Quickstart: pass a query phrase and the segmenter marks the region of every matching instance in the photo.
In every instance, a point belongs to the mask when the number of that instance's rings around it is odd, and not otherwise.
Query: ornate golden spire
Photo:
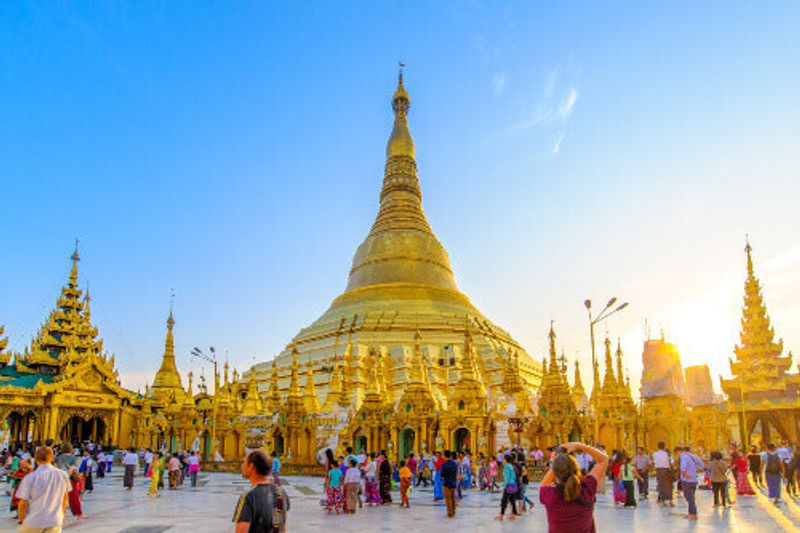
[[[181,378],[176,367],[174,353],[174,344],[173,329],[175,322],[171,304],[169,316],[166,322],[167,327],[167,331],[163,356],[161,365],[154,379],[150,392],[153,399],[164,401],[169,398],[170,394],[174,391],[176,398],[183,399],[185,392],[182,387]]]
[[[298,376],[299,368],[299,364],[298,359],[299,353],[296,346],[293,346],[292,351],[292,357],[291,376],[288,394],[288,398],[301,398],[301,392],[299,386]]]
[[[422,358],[421,339],[420,331],[417,329],[414,336],[414,347],[412,355],[412,359],[409,366],[409,379],[410,383],[424,383]]]
[[[255,378],[255,370],[251,367],[249,382],[244,404],[241,413],[242,416],[253,416],[261,414],[262,409],[262,405]]]
[[[314,413],[318,412],[320,409],[319,401],[317,395],[314,381],[313,366],[312,359],[309,357],[307,364],[307,371],[303,400],[307,412]]]
[[[612,355],[611,352],[611,342],[607,335],[604,342],[605,344],[605,374],[603,382],[603,391],[611,390],[615,388],[617,383],[614,375]]]
[[[78,240],[76,237],[75,242],[75,246],[73,254],[71,256],[72,261],[72,265],[69,277],[69,286],[75,290],[78,286],[78,262],[80,258],[78,251]]]
[[[191,370],[188,374],[188,385],[185,400],[185,404],[190,405],[194,405],[193,382],[193,373]]]
[[[585,394],[585,391],[582,383],[579,364],[579,362],[576,358],[575,363],[575,369],[574,378],[573,393],[579,396]]]
[[[410,105],[410,99],[404,87],[401,73],[397,88],[391,100],[395,115],[394,126],[387,145],[385,173],[380,198],[379,212],[369,234],[355,254],[348,282],[347,291],[379,285],[400,283],[431,286],[452,291],[457,290],[447,253],[433,233],[424,215],[421,202],[422,196],[416,168],[414,144],[408,126],[407,115]]]
[[[623,353],[621,347],[621,342],[618,336],[618,343],[616,352],[617,364],[617,374],[619,385],[624,388],[625,386],[624,372],[622,360]]]
[[[367,395],[376,395],[380,396],[380,379],[379,375],[380,359],[380,351],[374,346],[369,347],[369,359],[368,366],[370,369],[370,379],[368,379],[368,386]]]
[[[273,413],[277,413],[281,408],[281,396],[279,386],[277,363],[276,359],[273,359],[272,364],[272,369],[270,381],[270,386],[268,398],[268,406],[272,414]],[[250,372],[254,372],[253,368]]]
[[[560,373],[559,366],[557,361],[556,348],[555,344],[556,334],[554,330],[554,323],[551,319],[550,328],[548,336],[549,338],[549,370],[550,374],[555,375]]]

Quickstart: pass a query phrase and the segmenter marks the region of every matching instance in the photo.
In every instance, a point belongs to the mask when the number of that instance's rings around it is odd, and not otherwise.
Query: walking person
[[[705,468],[702,460],[692,453],[688,446],[681,449],[679,459],[681,484],[683,496],[687,503],[689,520],[697,521],[696,493],[698,482],[697,475],[697,471]]]
[[[653,462],[656,470],[657,492],[658,493],[657,500],[659,506],[669,505],[670,507],[674,507],[673,496],[673,485],[674,481],[672,460],[667,450],[664,442],[659,442],[657,446],[658,450],[653,455]]]
[[[171,454],[168,464],[169,488],[171,490],[177,490],[179,479],[180,477],[181,463],[176,454]]]
[[[716,451],[711,453],[708,466],[710,479],[712,487],[714,502],[714,507],[722,506],[723,508],[731,504],[728,500],[727,485],[727,480],[728,468],[720,452]]]
[[[75,455],[73,446],[68,442],[64,442],[60,448],[60,452],[55,462],[56,466],[68,473],[71,467],[76,467],[78,464],[78,459]]]
[[[500,489],[496,482],[499,472],[499,466],[497,461],[495,457],[491,457],[488,467],[489,471],[490,485],[489,492],[494,493],[496,489]]]
[[[114,455],[113,450],[109,450],[109,452],[105,454],[106,464],[105,472],[109,474],[111,473],[114,459]]]
[[[529,483],[528,471],[525,452],[520,451],[517,455],[517,468],[519,489],[517,499],[520,503],[520,507],[518,509],[520,515],[528,510],[528,505],[531,509],[536,506],[528,497],[526,493]]]
[[[85,490],[89,493],[93,493],[93,481],[92,470],[94,465],[94,461],[88,450],[83,451],[83,458],[79,470],[84,476],[84,484]]]
[[[264,450],[254,450],[247,453],[243,460],[241,469],[243,477],[251,482],[251,486],[239,499],[234,514],[235,533],[266,532],[284,533],[286,529],[287,514],[290,509],[290,499],[284,490],[273,482],[270,476],[271,468],[271,462]]]
[[[400,464],[399,476],[400,480],[400,486],[401,502],[400,506],[410,507],[408,495],[413,483],[413,475],[411,470],[403,460]]]
[[[330,459],[327,466],[328,468],[324,485],[327,497],[327,511],[329,514],[334,510],[338,516],[342,511],[344,504],[344,500],[342,488],[342,482],[343,474],[336,459]]]
[[[774,444],[770,443],[767,447],[767,452],[762,456],[763,474],[767,485],[769,499],[770,497],[776,505],[780,502],[781,492],[781,480],[785,471],[785,464],[776,452]]]
[[[348,468],[344,476],[344,490],[346,503],[345,508],[345,514],[355,514],[359,502],[358,495],[360,487],[361,473],[357,466],[357,459],[354,457],[350,457]]]
[[[735,456],[733,461],[736,477],[736,490],[738,496],[747,495],[756,495],[748,479],[748,470],[751,464],[753,464],[749,457],[745,457],[743,452],[733,452]],[[754,480],[757,474],[753,472]],[[760,463],[760,456],[759,458],[759,465]]]
[[[34,458],[38,468],[24,477],[20,483],[17,493],[19,499],[18,508],[18,532],[23,533],[61,533],[64,521],[64,514],[68,504],[68,495],[72,488],[67,473],[53,466],[55,456],[51,447],[43,446],[36,450]]]
[[[375,453],[371,451],[363,467],[364,471],[365,489],[365,501],[370,506],[374,504],[381,504],[382,502],[378,488],[377,479],[377,465]]]
[[[540,502],[545,506],[549,533],[594,533],[596,530],[593,513],[594,505],[598,486],[603,482],[608,465],[608,456],[600,450],[577,442],[571,442],[562,446],[567,453],[559,453],[552,461],[550,468],[541,482],[539,492]],[[592,457],[594,464],[588,475],[581,476],[579,467],[574,458],[567,455],[576,451],[584,451]]]
[[[516,519],[517,512],[516,503],[516,497],[519,489],[517,473],[513,465],[514,457],[510,452],[504,457],[503,478],[503,489],[500,507],[500,513],[495,519],[501,521],[504,519],[505,511],[510,503],[511,508],[510,520]]]
[[[271,454],[272,460],[272,477],[274,481],[277,485],[281,485],[280,476],[281,463],[280,461],[277,452],[273,450]]]
[[[97,478],[101,479],[105,477],[106,461],[106,456],[100,449],[95,457],[95,459],[97,466]]]
[[[762,475],[761,459],[762,455],[755,446],[751,446],[750,452],[747,456],[749,470],[753,477],[753,481],[757,487],[762,487],[764,483]]]
[[[434,501],[444,499],[443,484],[441,474],[441,468],[448,458],[442,456],[440,452],[435,452],[434,461],[433,488],[433,497]],[[449,458],[449,452],[445,451],[446,454]]]
[[[129,492],[133,487],[135,471],[140,459],[132,446],[125,454],[122,460],[122,464],[124,468],[123,485]]]
[[[378,469],[378,483],[382,504],[388,504],[392,503],[391,491],[392,483],[392,475],[393,471],[392,466],[386,455],[386,451],[381,451],[380,457],[380,461]]]
[[[649,495],[649,471],[652,464],[651,458],[645,451],[643,447],[637,447],[637,454],[634,459],[634,467],[635,467],[640,478],[637,480],[639,499],[648,499]]]
[[[164,460],[158,452],[153,454],[150,465],[150,468],[148,472],[151,478],[151,481],[149,489],[147,493],[148,496],[157,497],[159,496],[158,491],[160,487]]]
[[[440,469],[440,475],[442,490],[447,512],[446,516],[449,518],[455,517],[456,504],[455,501],[455,494],[458,482],[458,472],[459,468],[457,462],[452,459],[450,450],[445,450],[444,455],[444,460]]]

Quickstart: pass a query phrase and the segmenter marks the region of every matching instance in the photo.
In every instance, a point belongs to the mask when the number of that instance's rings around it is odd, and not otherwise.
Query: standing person
[[[197,487],[197,482],[198,474],[200,470],[200,460],[199,453],[195,451],[192,451],[188,459],[189,465],[189,471],[190,481],[191,487]],[[278,483],[277,476],[274,476],[277,485]],[[274,465],[274,459],[273,462]]]
[[[451,452],[445,449],[444,458],[440,470],[440,477],[443,495],[445,501],[447,512],[447,517],[452,519],[455,515],[455,494],[458,482],[458,472],[459,468],[457,463],[451,457]]]
[[[177,490],[179,479],[180,478],[181,462],[175,454],[171,454],[168,464],[169,488],[171,490]]]
[[[368,505],[380,504],[383,503],[378,490],[377,477],[377,465],[375,453],[371,451],[364,465],[365,491],[365,500]]]
[[[642,479],[639,474],[637,469],[631,464],[631,460],[629,456],[625,455],[622,459],[621,470],[620,476],[622,481],[625,493],[625,498],[624,507],[637,507],[637,504],[635,494],[635,484],[637,481],[641,484]]]
[[[83,451],[83,458],[79,469],[84,475],[84,484],[85,490],[89,493],[93,493],[93,483],[92,470],[94,465],[94,461],[88,450]]]
[[[531,509],[536,505],[527,497],[526,493],[529,482],[526,455],[523,451],[517,452],[516,471],[518,478],[518,484],[519,490],[517,495],[517,499],[520,503],[520,507],[518,508],[519,514],[521,514],[527,511],[529,505]]]
[[[697,471],[704,468],[703,462],[695,455],[691,453],[690,448],[687,446],[681,449],[680,458],[680,473],[682,492],[687,503],[688,509],[688,519],[697,521],[697,512],[695,496],[698,482],[697,475]]]
[[[638,483],[638,492],[640,499],[648,499],[649,495],[649,470],[652,464],[651,458],[645,451],[643,447],[637,447],[637,454],[634,459],[634,466],[636,469],[639,476]]]
[[[77,470],[75,467],[71,467],[68,473],[69,480],[71,485],[71,490],[68,497],[68,501],[70,510],[73,515],[78,518],[83,518],[81,498],[81,492],[83,488],[83,477]]]
[[[37,466],[36,470],[25,476],[18,487],[17,495],[19,499],[18,514],[19,531],[23,533],[60,533],[64,520],[64,514],[68,504],[68,495],[72,488],[67,473],[53,466],[54,454],[52,448],[44,446],[37,449],[34,456]]]
[[[625,485],[622,476],[622,466],[626,458],[625,451],[620,451],[613,456],[611,463],[611,473],[613,481],[613,496],[614,504],[625,504],[626,500],[626,496]]]
[[[378,472],[379,490],[381,498],[383,504],[388,504],[392,503],[391,491],[392,475],[392,466],[383,450],[380,457],[382,459],[378,468]]]
[[[135,472],[139,462],[139,457],[132,446],[125,454],[122,460],[122,464],[124,468],[123,485],[129,492],[133,487]]]
[[[281,485],[280,478],[280,473],[281,463],[277,453],[274,449],[271,454],[272,460],[272,476],[274,481],[277,485]]]
[[[775,445],[771,443],[767,445],[767,453],[762,456],[763,472],[766,482],[768,490],[768,495],[776,505],[780,502],[781,490],[781,479],[785,471],[785,465],[775,450]]]
[[[734,452],[735,456],[733,462],[736,475],[736,485],[737,495],[756,495],[748,479],[748,468],[752,463],[749,458],[746,459],[743,452]],[[759,465],[760,463],[760,456],[759,458]],[[755,479],[755,473],[753,473]]]
[[[730,504],[727,495],[727,479],[728,468],[720,452],[715,451],[711,453],[708,467],[710,480],[712,487],[714,502],[714,507],[720,506],[725,507]]]
[[[154,455],[152,451],[148,448],[144,453],[144,457],[145,475],[148,475],[148,472],[150,472],[150,468],[153,461]]]
[[[762,476],[761,455],[756,447],[757,446],[752,446],[749,455],[747,456],[749,471],[752,473],[754,482],[757,487],[762,487],[764,483]]]
[[[355,514],[359,502],[358,497],[361,476],[360,471],[357,467],[357,459],[354,457],[350,457],[348,468],[344,476],[344,490],[346,502],[345,509],[345,514]]]
[[[653,461],[656,471],[657,490],[658,494],[657,501],[660,506],[668,505],[674,508],[673,495],[673,479],[672,460],[667,450],[664,442],[659,442],[657,446],[658,450],[653,455]]]
[[[414,454],[414,453],[410,453],[406,464],[412,474],[412,486],[414,485],[414,481],[417,479],[418,463],[417,459]]]
[[[550,467],[540,485],[539,494],[541,503],[545,506],[548,523],[549,533],[594,533],[596,530],[593,513],[594,505],[598,486],[603,482],[608,463],[608,455],[597,449],[575,441],[562,446],[567,453],[560,453],[553,459]],[[595,463],[588,475],[582,476],[575,460],[568,454],[576,451],[584,451],[590,455]]]
[[[400,480],[400,487],[401,501],[400,506],[410,507],[409,502],[408,494],[413,482],[413,476],[411,468],[402,460],[400,464],[399,476]]]
[[[160,487],[161,475],[163,468],[163,463],[164,461],[159,452],[157,452],[152,455],[149,471],[151,481],[149,489],[147,493],[148,496],[159,497],[158,491]]]
[[[494,493],[499,487],[496,482],[499,471],[499,467],[498,463],[495,458],[496,457],[491,457],[488,467],[489,473],[490,485],[489,492]]]
[[[287,514],[290,509],[290,501],[288,496],[282,488],[273,483],[270,477],[271,465],[270,459],[263,450],[253,450],[246,454],[242,463],[242,476],[250,481],[251,486],[239,499],[234,513],[235,533],[264,532],[284,532],[286,528]]]
[[[441,474],[441,468],[444,464],[446,460],[439,451],[436,451],[434,457],[433,491],[433,497],[434,501],[444,499],[443,484]]]
[[[114,452],[113,450],[109,450],[105,455],[106,461],[106,467],[105,472],[109,474],[111,473],[114,459]]]
[[[514,457],[513,452],[508,454],[504,457],[503,478],[503,490],[500,507],[500,513],[495,519],[501,521],[504,519],[505,511],[510,503],[511,509],[510,520],[515,520],[517,513],[516,502],[516,498],[519,488],[517,474],[516,470],[513,465]]]
[[[98,454],[94,457],[97,464],[97,478],[101,479],[105,477],[106,461],[106,457],[102,450],[103,449],[98,449]]]
[[[55,463],[57,467],[66,472],[68,472],[71,467],[76,467],[79,459],[74,454],[74,450],[72,446],[69,442],[64,442],[60,448],[60,453]]]
[[[17,465],[14,471],[13,478],[11,482],[12,490],[10,505],[10,512],[18,511],[20,499],[18,495],[19,488],[23,478],[33,471],[33,466],[31,463],[30,459],[19,460],[19,457],[14,456],[17,461]]]
[[[342,482],[343,474],[336,459],[331,459],[328,463],[328,468],[325,483],[325,489],[327,497],[327,513],[335,511],[337,515],[341,513],[343,509],[344,501],[342,486]]]
[[[800,489],[800,450],[794,450],[792,454],[790,462],[786,465],[787,491],[791,496],[797,496]]]

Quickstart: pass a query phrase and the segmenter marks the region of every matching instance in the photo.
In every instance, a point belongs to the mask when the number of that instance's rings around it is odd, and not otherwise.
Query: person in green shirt
[[[635,467],[631,464],[631,460],[629,456],[625,455],[623,459],[623,463],[620,470],[620,474],[625,488],[626,496],[625,507],[636,507],[637,505],[635,497],[635,484],[636,480],[642,480],[642,478]]]
[[[514,467],[514,456],[508,454],[504,456],[503,479],[503,489],[500,512],[496,519],[502,521],[504,518],[505,512],[510,502],[512,514],[508,518],[513,521],[517,516],[516,501],[519,488],[517,472]]]

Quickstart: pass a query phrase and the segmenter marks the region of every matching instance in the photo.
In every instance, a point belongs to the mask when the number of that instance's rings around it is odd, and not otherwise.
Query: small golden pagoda
[[[745,248],[747,267],[747,273],[741,323],[740,344],[734,348],[735,359],[730,360],[732,379],[721,379],[721,386],[728,399],[728,410],[730,415],[738,417],[741,443],[749,444],[755,428],[759,428],[762,443],[777,442],[778,438],[792,442],[798,442],[798,423],[800,419],[800,373],[789,373],[792,365],[791,351],[788,356],[783,356],[783,341],[774,341],[774,334],[763,298],[759,281],[754,272],[751,247],[748,240]]]
[[[637,410],[632,398],[630,388],[623,375],[622,359],[623,355],[619,342],[616,353],[617,359],[617,377],[614,373],[611,351],[611,340],[606,336],[605,341],[605,374],[602,387],[597,393],[596,413],[599,434],[596,439],[608,449],[624,449],[631,450],[636,443],[637,417]]]

